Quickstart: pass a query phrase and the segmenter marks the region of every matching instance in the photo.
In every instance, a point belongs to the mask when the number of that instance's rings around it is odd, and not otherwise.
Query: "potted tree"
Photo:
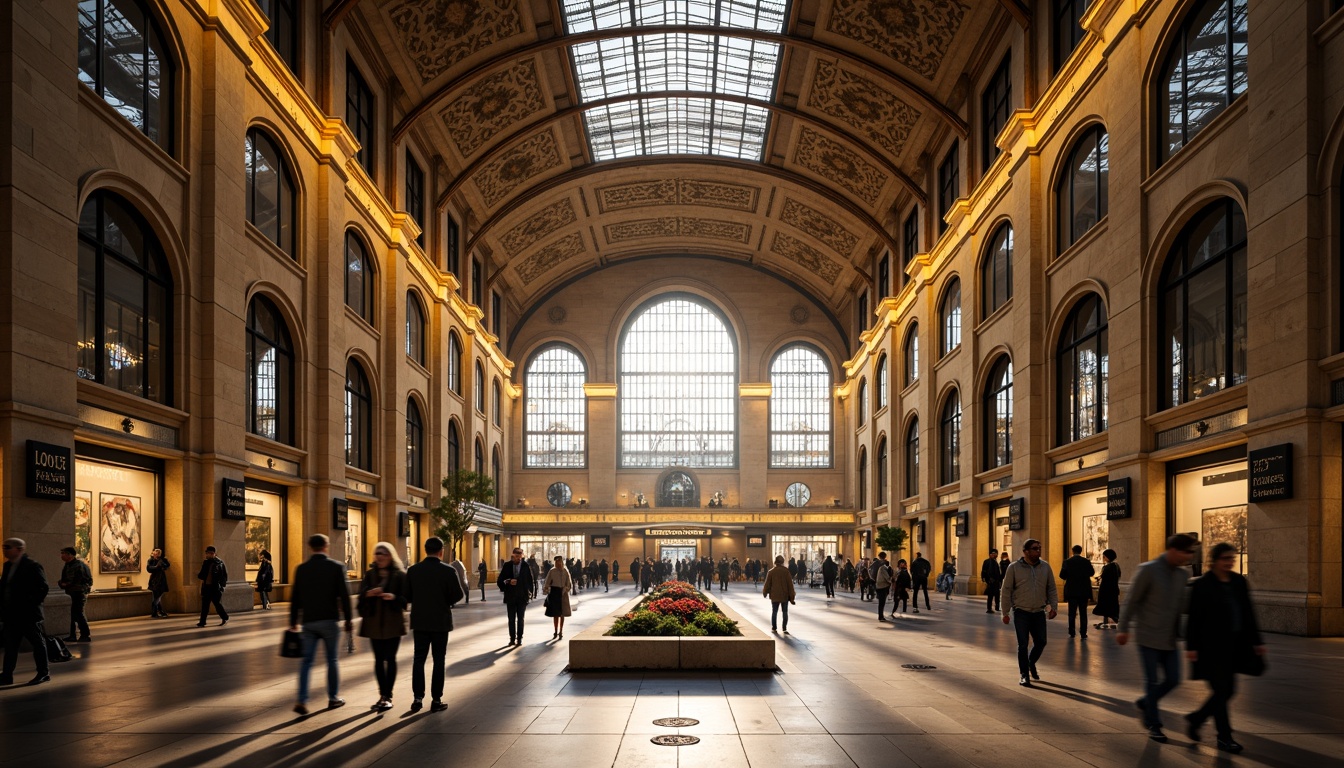
[[[908,535],[907,531],[900,527],[882,526],[877,530],[876,541],[880,550],[897,555],[904,549],[904,545]]]
[[[469,470],[459,470],[446,476],[441,481],[442,492],[437,505],[431,512],[434,524],[433,533],[444,540],[448,551],[459,557],[458,544],[464,540],[475,520],[477,504],[492,504],[495,496],[493,481],[489,476]]]

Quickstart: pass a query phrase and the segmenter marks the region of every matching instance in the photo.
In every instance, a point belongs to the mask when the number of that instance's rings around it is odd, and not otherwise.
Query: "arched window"
[[[995,363],[987,380],[984,401],[984,441],[985,455],[984,466],[986,470],[1008,465],[1012,462],[1013,377],[1011,361],[1007,355],[1001,355]]]
[[[857,475],[857,507],[861,510],[867,508],[867,492],[868,462],[866,449],[860,446],[857,466],[858,470]]]
[[[479,361],[476,361],[474,369],[474,402],[476,411],[483,415],[486,411],[485,375],[483,367]]]
[[[942,410],[940,429],[940,485],[960,481],[960,457],[961,451],[960,436],[962,411],[958,392],[953,391],[948,397]]]
[[[737,381],[736,342],[723,316],[705,300],[685,294],[656,297],[635,312],[623,330],[618,348],[619,385],[620,467],[662,467],[678,464],[693,467],[731,467],[736,465]]]
[[[1107,318],[1099,296],[1091,294],[1079,302],[1069,314],[1060,337],[1057,358],[1057,438],[1060,446],[1107,430],[1108,420],[1108,343]]]
[[[881,436],[878,441],[875,451],[875,478],[876,482],[875,495],[876,506],[883,506],[887,504],[888,496],[888,488],[887,484],[888,474],[888,453],[886,436]]]
[[[919,330],[917,323],[912,323],[906,337],[904,348],[905,372],[905,386],[910,386],[919,379]]]
[[[915,497],[919,492],[920,442],[918,418],[911,422],[906,434],[905,447],[905,497]]]
[[[474,465],[474,470],[477,474],[484,475],[485,471],[484,447],[482,442],[478,436],[475,441],[474,451],[475,450],[474,456],[475,460]]]
[[[450,331],[449,335],[448,356],[448,386],[451,391],[460,396],[462,395],[462,361],[463,350],[460,339],[455,331]]]
[[[497,377],[492,382],[492,400],[491,404],[492,410],[492,421],[495,426],[502,426],[502,389],[500,381]]]
[[[1159,135],[1157,139],[1159,164],[1166,161],[1191,140],[1247,88],[1248,21],[1247,0],[1204,0],[1191,11],[1177,33],[1164,62],[1156,86],[1158,90]]]
[[[501,453],[497,445],[492,448],[491,457],[491,477],[496,498],[498,498],[502,488],[502,464]]]
[[[1011,225],[1006,222],[998,227],[991,238],[989,249],[981,265],[982,319],[987,318],[1012,298],[1012,264],[1014,235]]]
[[[296,76],[301,75],[299,64],[300,37],[299,30],[298,0],[258,0],[258,5],[270,22],[265,35],[281,58]]]
[[[295,232],[296,189],[290,171],[278,146],[266,132],[255,127],[248,130],[245,143],[245,170],[247,178],[247,197],[246,204],[248,221],[273,243],[291,257],[296,257]]]
[[[777,354],[771,364],[770,426],[771,430],[771,468],[823,468],[831,466],[831,418],[832,414],[831,373],[826,360],[812,348],[795,344]]]
[[[345,302],[359,317],[374,325],[374,283],[375,277],[368,253],[361,239],[352,231],[347,231],[345,239],[346,268],[345,279]]]
[[[449,474],[455,474],[462,469],[461,462],[461,456],[460,433],[455,421],[449,420],[447,440],[448,442],[447,461]]]
[[[524,378],[524,467],[550,467],[581,468],[586,466],[586,369],[582,358],[570,347],[556,345],[543,348],[529,360]]]
[[[1231,200],[1222,200],[1205,207],[1182,231],[1166,260],[1161,279],[1159,310],[1162,356],[1157,367],[1166,381],[1161,388],[1162,406],[1171,407],[1244,382],[1246,378],[1247,283],[1245,218],[1239,206]]]
[[[415,291],[408,291],[406,304],[405,340],[407,356],[422,366],[426,363],[424,340],[425,336],[425,312],[422,304]]]
[[[1108,134],[1103,126],[1095,125],[1080,138],[1072,150],[1056,190],[1056,215],[1058,228],[1057,239],[1058,250],[1062,252],[1075,243],[1107,214],[1109,162],[1108,157]]]
[[[171,153],[173,149],[172,112],[174,97],[175,66],[168,49],[165,36],[147,6],[139,0],[82,0],[78,3],[80,31],[78,46],[79,80],[94,91],[152,141]]]
[[[77,376],[156,402],[171,404],[172,280],[163,250],[148,223],[122,197],[101,190],[90,197],[81,211],[79,230]]]
[[[941,327],[941,354],[945,356],[958,348],[961,342],[962,319],[961,304],[961,294],[959,280],[954,278],[946,290],[940,309]]]
[[[863,426],[866,422],[868,412],[870,406],[867,380],[865,378],[860,380],[858,385],[856,407],[856,416],[858,426]]]
[[[408,398],[406,412],[406,454],[407,484],[419,488],[425,487],[423,454],[424,456],[424,428],[420,409],[414,399]]]
[[[345,444],[346,464],[360,469],[372,471],[372,461],[373,409],[368,379],[359,363],[352,358],[347,365],[347,374],[345,390]]]
[[[264,296],[255,296],[249,304],[247,320],[247,338],[248,394],[247,407],[248,429],[251,433],[287,444],[293,444],[294,363],[293,348],[286,324],[273,302]]]
[[[888,370],[887,357],[884,353],[879,358],[876,368],[876,386],[877,392],[876,409],[879,411],[887,407],[888,403]]]
[[[661,507],[699,507],[699,489],[693,477],[685,471],[674,471],[668,473],[659,486],[657,501],[657,505]]]

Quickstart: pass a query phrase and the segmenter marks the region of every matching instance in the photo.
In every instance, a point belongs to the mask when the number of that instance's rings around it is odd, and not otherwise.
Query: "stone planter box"
[[[715,603],[725,615],[738,622],[741,637],[649,637],[605,636],[619,617],[632,610],[643,597],[636,597],[569,640],[569,670],[586,670],[639,669],[657,670],[775,670],[775,641],[721,603]]]

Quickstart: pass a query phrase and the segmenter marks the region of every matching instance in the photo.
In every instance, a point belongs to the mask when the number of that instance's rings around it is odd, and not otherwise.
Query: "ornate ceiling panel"
[[[523,20],[518,8],[518,0],[402,0],[387,6],[387,15],[408,56],[414,64],[422,85],[444,73],[452,66],[476,52],[521,33],[523,29]]]
[[[900,156],[912,128],[921,116],[921,112],[872,80],[842,67],[835,62],[822,60],[818,63],[807,101],[809,107],[842,121],[894,156]]]
[[[889,178],[880,169],[840,143],[826,137],[810,128],[804,127],[800,132],[793,160],[798,165],[832,182],[873,207],[880,198]]]
[[[693,217],[670,216],[620,222],[603,227],[608,244],[646,239],[686,237],[725,241],[746,244],[750,241],[752,228],[749,224],[731,221]]]
[[[547,245],[531,255],[518,264],[516,271],[525,286],[530,284],[547,271],[576,256],[585,252],[585,243],[580,233],[575,232]]]
[[[935,78],[969,7],[957,0],[834,0],[826,30],[854,40],[894,60],[931,81]],[[985,5],[994,5],[988,0],[981,0]]]
[[[780,220],[824,243],[841,255],[847,258],[852,254],[859,238],[847,230],[836,220],[793,198],[787,198],[780,214]]]
[[[500,238],[500,242],[511,256],[517,256],[540,240],[564,227],[576,222],[578,217],[571,201],[567,198],[547,206],[529,217],[523,222],[506,231]]]
[[[596,193],[599,210],[603,213],[627,209],[658,205],[694,205],[755,213],[761,193],[760,187],[705,179],[676,178],[614,185],[596,188]]]
[[[565,162],[561,154],[556,137],[552,131],[547,130],[519,143],[497,159],[484,166],[473,178],[487,206],[492,207],[503,200],[521,184],[563,166]]]
[[[464,158],[471,156],[491,138],[506,133],[508,127],[545,109],[546,105],[539,82],[536,58],[531,58],[482,78],[441,110],[440,116],[460,155]]]
[[[842,271],[841,265],[813,247],[784,233],[776,232],[770,246],[771,252],[780,255],[798,264],[827,283],[833,285]]]

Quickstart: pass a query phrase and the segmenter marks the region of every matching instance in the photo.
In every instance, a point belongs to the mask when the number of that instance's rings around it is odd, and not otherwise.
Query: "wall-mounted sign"
[[[872,550],[872,529],[866,529],[862,531],[862,550]]]
[[[964,511],[960,511],[956,513],[954,530],[957,537],[967,536],[969,532],[968,512]]]
[[[1010,500],[1008,504],[1008,529],[1011,531],[1020,531],[1026,529],[1025,512],[1025,499],[1019,497]]]
[[[656,537],[707,537],[713,534],[711,529],[691,528],[650,528],[645,530],[644,535]]]
[[[411,513],[402,510],[398,515],[397,535],[400,537],[406,537],[410,535],[410,525]]]
[[[1250,451],[1248,455],[1249,481],[1248,488],[1249,501],[1258,502],[1293,498],[1292,457],[1292,443],[1286,443]]]
[[[222,517],[229,520],[245,520],[247,516],[247,510],[246,485],[245,481],[226,479],[221,479]]]
[[[26,463],[26,495],[30,498],[46,499],[69,502],[73,500],[73,479],[74,467],[71,448],[32,440],[27,442]]]
[[[917,523],[916,530],[916,543],[925,543],[926,539],[926,524],[923,520]]]
[[[1131,478],[1125,477],[1108,481],[1106,488],[1106,518],[1109,520],[1130,518],[1133,513],[1131,502]]]
[[[333,519],[332,526],[333,530],[339,530],[344,531],[349,529],[349,501],[343,498],[333,499]]]
[[[764,535],[747,535],[747,542],[746,546],[750,548],[764,548],[766,545]]]
[[[610,547],[610,537],[607,535],[590,535],[590,546],[597,548],[606,548]]]

